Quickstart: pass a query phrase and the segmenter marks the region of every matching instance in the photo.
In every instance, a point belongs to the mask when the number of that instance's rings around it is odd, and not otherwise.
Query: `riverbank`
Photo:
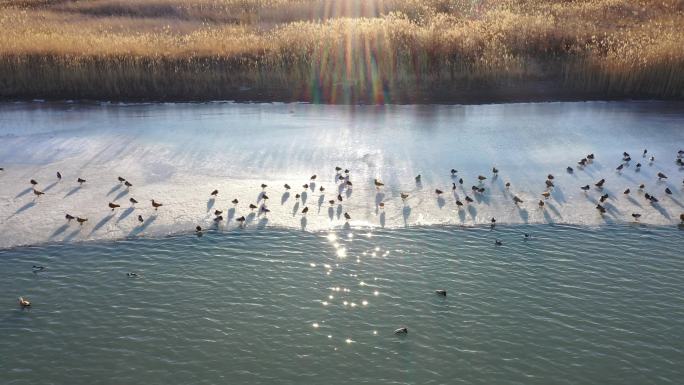
[[[216,100],[305,102],[343,104],[487,103],[498,102],[640,99],[681,100],[684,96],[684,5],[676,0],[656,1],[597,0],[561,3],[541,0],[484,2],[387,0],[381,1],[273,0],[269,1],[149,0],[134,3],[110,0],[60,2],[59,1],[0,2],[0,100],[24,100],[201,101]]]

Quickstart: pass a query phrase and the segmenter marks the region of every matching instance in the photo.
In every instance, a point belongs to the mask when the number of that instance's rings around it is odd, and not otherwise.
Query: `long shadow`
[[[293,207],[292,212],[292,216],[294,217],[297,213],[300,205],[299,201],[298,203],[297,201]]]
[[[318,200],[318,211],[320,214],[321,207],[325,199],[325,196],[323,195],[321,195]]]
[[[467,209],[468,212],[472,219],[475,220],[477,215],[477,210],[473,205],[469,205]]]
[[[80,185],[73,188],[68,193],[64,195],[64,198],[66,198],[78,192],[82,187],[81,185]]]
[[[256,226],[257,229],[263,229],[267,226],[269,219],[265,217],[262,217],[259,221]]]
[[[257,215],[253,212],[250,213],[250,214],[246,216],[245,224],[247,224],[251,223],[255,220],[256,216]]]
[[[236,209],[234,208],[230,208],[227,212],[227,223],[228,223],[234,218]]]
[[[33,201],[32,201],[17,209],[10,217],[12,217],[21,213],[35,206],[37,204]]]
[[[55,187],[58,183],[58,181],[56,181],[47,186],[41,191],[46,192],[50,190]]]
[[[284,192],[281,198],[281,205],[282,205],[289,199],[290,195],[290,193],[288,192]]]
[[[627,198],[629,202],[641,208],[643,207],[639,202],[632,197],[630,196],[627,197]]]
[[[385,197],[385,194],[382,192],[377,192],[375,198],[375,205],[377,206],[382,202]]]
[[[520,217],[523,221],[524,223],[528,223],[529,219],[529,214],[527,210],[523,208],[519,207],[518,208],[518,213]]]
[[[440,209],[443,208],[446,202],[445,201],[440,195],[437,199],[437,204]]]
[[[330,220],[333,220],[334,216],[334,209],[332,206],[328,208],[328,215]]]
[[[651,206],[656,209],[659,213],[667,219],[671,219],[671,218],[668,212],[661,206],[657,203],[652,203]]]
[[[422,190],[423,188],[422,181],[418,180],[417,182],[416,180],[415,187],[416,185],[416,190]]]
[[[73,240],[77,235],[81,232],[82,228],[80,225],[79,227],[64,237],[63,241],[66,242]]]
[[[114,201],[118,200],[123,197],[127,195],[129,192],[129,190],[127,189],[125,189],[115,196]]]
[[[342,214],[343,208],[342,209],[342,204],[337,205],[336,214],[337,219],[341,219],[340,218]]]
[[[412,210],[410,206],[404,206],[402,212],[404,223],[405,226],[408,226],[408,219],[410,216]]]
[[[121,221],[127,217],[134,211],[134,207],[129,207],[121,213],[117,220],[117,223]]]
[[[306,230],[306,228],[308,221],[306,217],[304,216],[300,219],[301,230]]]
[[[546,203],[546,207],[556,215],[557,217],[562,219],[562,216],[559,210],[551,203]]]
[[[141,233],[146,229],[157,219],[157,215],[156,214],[149,217],[140,225],[135,228],[130,232],[128,236],[135,236]]]
[[[604,202],[603,205],[609,213],[614,214],[612,215],[617,214],[621,215],[622,213],[620,210],[611,203],[609,202]]]
[[[210,198],[207,202],[207,206],[206,211],[209,212],[213,207],[215,203],[215,198]]]
[[[385,228],[386,216],[384,210],[380,215],[380,217],[379,218],[381,227]]]
[[[461,223],[463,224],[465,222],[466,214],[464,209],[463,211],[460,207],[458,210],[458,215]]]
[[[33,190],[33,187],[29,187],[24,190],[23,190],[14,197],[16,198],[14,199],[19,198],[27,194]]]
[[[670,197],[671,200],[676,204],[681,207],[684,207],[684,205],[677,199],[673,197]]]
[[[301,194],[301,198],[302,204],[306,205],[307,196],[308,198],[308,193],[305,191],[304,190]]]
[[[53,239],[65,232],[69,227],[69,224],[67,223],[59,227],[51,234],[49,239]]]
[[[551,195],[555,201],[562,205],[566,202],[566,200],[561,188],[557,186],[552,190],[552,191]]]
[[[552,217],[547,210],[541,209],[543,210],[543,214],[546,222],[552,224],[554,223],[554,221]]]
[[[350,188],[346,190],[345,194],[348,199],[352,194],[352,189]]]
[[[124,186],[120,185],[122,184],[117,184],[109,190],[107,194],[107,196],[109,196]]]
[[[90,236],[102,227],[110,220],[116,215],[113,213],[112,213],[107,216],[103,218],[95,225],[90,233]]]
[[[314,192],[315,191],[316,183],[314,182],[310,182],[309,185],[309,190],[310,188],[311,192]]]

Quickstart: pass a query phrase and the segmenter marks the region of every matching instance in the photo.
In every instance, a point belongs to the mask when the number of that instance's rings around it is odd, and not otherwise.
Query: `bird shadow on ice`
[[[336,213],[337,219],[341,219],[340,218],[342,214],[342,206],[340,203],[337,207]]]
[[[77,235],[81,232],[82,228],[80,225],[78,228],[73,231],[63,238],[63,241],[66,242],[73,240]]]
[[[33,187],[29,187],[24,190],[23,190],[18,194],[14,197],[16,198],[14,199],[19,198],[27,194],[33,190]]]
[[[297,201],[293,207],[292,214],[293,218],[297,213],[299,208],[300,203],[298,202]]]
[[[122,188],[122,186],[121,184],[117,184],[114,186],[108,191],[107,196],[109,196],[121,188]]]
[[[112,213],[104,217],[95,225],[90,233],[90,235],[94,234],[95,232],[101,228],[114,217],[114,213]]]
[[[128,236],[136,236],[143,232],[146,229],[157,219],[157,215],[156,214],[147,218],[143,223],[136,227],[130,232]]]
[[[227,222],[229,222],[234,218],[235,214],[235,208],[230,208],[227,212]]]
[[[33,201],[30,202],[22,206],[15,211],[9,218],[13,217],[35,206],[37,204]]]
[[[546,207],[551,211],[552,211],[555,216],[562,219],[562,216],[559,210],[551,203],[546,203]]]
[[[555,201],[562,205],[566,202],[566,200],[561,188],[557,187],[555,187],[552,191],[551,195]]]
[[[544,219],[546,223],[554,224],[554,221],[553,217],[549,214],[548,210],[546,210],[542,208]]]
[[[301,194],[301,198],[302,204],[306,204],[306,202],[308,195],[306,191],[303,191]]]
[[[114,199],[115,201],[120,199],[121,198],[125,196],[129,193],[129,189],[128,191],[127,189],[122,191],[119,194],[118,193]]]
[[[321,207],[324,201],[325,197],[324,195],[321,195],[318,200],[318,211],[320,214]]]
[[[464,210],[460,209],[458,211],[458,215],[461,223],[463,224],[465,221],[466,215]]]
[[[527,209],[519,207],[518,208],[518,213],[521,219],[522,219],[524,223],[528,223],[529,219],[529,214],[527,210]]]
[[[385,194],[381,192],[377,192],[376,194],[375,201],[375,205],[378,206],[380,202],[381,203],[385,196]]]
[[[314,192],[316,186],[315,182],[310,182],[309,185],[309,189],[312,191],[310,192]]]
[[[628,196],[627,199],[632,204],[641,208],[643,207],[639,202],[630,196]]]
[[[437,204],[440,209],[444,207],[445,203],[445,201],[440,195],[437,199]]]
[[[477,213],[477,209],[472,205],[469,205],[467,209],[467,210],[469,214],[473,220],[473,222],[476,218]]]
[[[134,207],[129,207],[121,213],[117,220],[117,223],[121,221],[127,217],[134,211]]]
[[[285,194],[284,192],[281,198],[281,205],[283,205],[288,199],[290,195],[290,193],[289,192],[285,192]]]
[[[333,220],[334,216],[334,209],[333,207],[329,207],[328,210],[328,215],[330,220]]]
[[[59,181],[56,181],[47,186],[43,189],[43,192],[46,192],[50,190],[56,186],[58,182]]]
[[[247,224],[251,223],[255,220],[256,214],[253,212],[250,213],[250,214],[246,216],[245,220],[245,224]]]
[[[421,180],[418,180],[415,182],[416,190],[422,190],[423,188],[423,186]]]
[[[609,213],[613,215],[617,214],[621,215],[622,213],[617,207],[612,204],[608,202],[604,202],[603,206],[604,206]]]
[[[50,236],[49,239],[52,240],[54,239],[65,232],[69,227],[69,226],[68,222],[67,224],[64,224],[56,229]]]
[[[352,189],[350,188],[346,190],[345,194],[348,199],[352,194]]]
[[[381,227],[385,228],[386,219],[386,215],[384,211],[381,213],[379,218]]]
[[[304,216],[300,219],[301,230],[306,230],[307,223],[308,221],[306,217]]]
[[[258,222],[256,226],[257,229],[263,229],[267,226],[269,219],[265,217],[262,217]]]
[[[671,217],[665,208],[664,208],[657,203],[652,203],[651,206],[657,210],[662,216],[669,220]]]
[[[78,192],[78,191],[83,187],[79,185],[71,189],[68,193],[64,195],[64,198],[68,197]]]
[[[210,198],[207,202],[207,206],[206,211],[209,212],[213,207],[215,203],[215,198]]]
[[[677,199],[673,197],[670,197],[671,200],[676,204],[681,207],[684,207],[684,205]]]

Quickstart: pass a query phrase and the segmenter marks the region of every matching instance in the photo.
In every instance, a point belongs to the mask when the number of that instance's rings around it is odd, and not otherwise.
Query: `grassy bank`
[[[99,0],[38,0],[0,1],[0,97],[6,99],[208,100],[212,99],[312,101],[340,103],[371,102],[465,102],[591,98],[651,98],[674,99],[684,98],[684,2],[679,0],[495,1],[457,0]]]

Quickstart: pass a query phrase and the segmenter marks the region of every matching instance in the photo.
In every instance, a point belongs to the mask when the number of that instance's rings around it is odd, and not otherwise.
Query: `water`
[[[341,229],[323,232],[275,229],[231,231],[169,237],[14,248],[0,251],[0,379],[1,384],[297,384],[679,384],[684,376],[684,297],[683,232],[676,227],[617,225],[593,228],[552,225],[511,225],[494,228],[422,227],[403,229]],[[15,302],[19,295],[32,299],[33,307],[22,311]],[[408,336],[394,336],[394,328],[408,326]],[[434,295],[434,289],[447,289],[447,298]],[[32,265],[46,266],[45,272],[32,273]],[[139,278],[127,278],[126,272],[138,272]],[[525,232],[533,234],[531,240],[522,239]],[[496,238],[503,240],[503,246],[493,245]]]

